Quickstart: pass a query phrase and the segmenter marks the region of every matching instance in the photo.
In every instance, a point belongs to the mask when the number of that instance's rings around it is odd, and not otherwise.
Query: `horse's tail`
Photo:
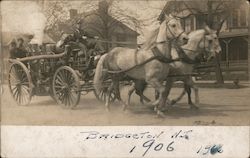
[[[100,91],[102,87],[102,83],[104,79],[104,75],[105,71],[104,73],[103,68],[104,66],[103,65],[106,57],[107,55],[108,54],[103,54],[105,55],[102,55],[97,64],[94,77],[94,87],[97,93],[100,93]]]

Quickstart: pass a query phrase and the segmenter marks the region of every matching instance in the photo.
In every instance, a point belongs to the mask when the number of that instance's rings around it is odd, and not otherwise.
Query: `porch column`
[[[225,43],[226,49],[226,72],[228,76],[229,74],[229,48],[228,50],[229,46],[229,45],[232,40],[233,39],[228,39],[230,40],[221,40]]]

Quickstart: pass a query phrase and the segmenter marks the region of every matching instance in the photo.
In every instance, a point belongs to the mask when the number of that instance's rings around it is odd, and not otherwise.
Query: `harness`
[[[182,61],[187,63],[190,64],[195,64],[200,63],[198,60],[194,59],[194,60],[188,57],[184,50],[177,44],[175,44],[175,48],[177,51],[179,58],[174,59],[165,57],[162,53],[158,48],[159,47],[155,46],[150,50],[153,52],[153,56],[145,61],[141,63],[138,64],[137,55],[138,50],[136,50],[135,55],[135,66],[132,67],[125,70],[116,71],[108,70],[107,72],[112,74],[116,74],[123,73],[127,72],[133,69],[141,66],[153,60],[157,60],[163,63],[169,64],[170,63],[178,61]],[[179,34],[179,35],[175,37],[175,36],[167,24],[167,28],[172,36],[175,38],[171,40],[177,41],[180,36],[184,33],[184,31]],[[158,42],[154,42],[157,44],[165,44],[169,42],[170,41],[162,41]],[[166,23],[168,24],[171,20],[171,19]]]
[[[187,54],[185,53],[184,49],[179,46],[180,45],[175,45],[175,48],[179,57],[178,59],[180,59],[180,61],[190,64],[196,64],[201,62],[196,58],[194,59],[189,58]],[[190,51],[192,51],[191,49]]]

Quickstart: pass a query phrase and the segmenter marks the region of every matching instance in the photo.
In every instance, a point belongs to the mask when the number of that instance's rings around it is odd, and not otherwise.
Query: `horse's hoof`
[[[165,115],[162,111],[158,110],[157,111],[157,117],[160,118],[165,118]]]
[[[175,100],[171,100],[170,105],[172,105],[172,106],[178,102]]]
[[[124,112],[128,110],[127,109],[126,107],[123,107],[123,110]]]
[[[110,108],[108,107],[105,108],[106,112],[110,112]]]
[[[123,110],[124,115],[125,114],[128,114],[128,110],[126,109],[127,110]]]
[[[195,106],[197,105],[191,104],[190,107],[191,110],[199,110],[199,107]]]
[[[167,105],[171,105],[171,103],[172,101],[168,99],[166,101]]]
[[[166,107],[161,108],[161,111],[164,112],[168,112],[170,108],[169,106],[164,106]]]
[[[155,105],[154,110],[156,113],[158,109]]]

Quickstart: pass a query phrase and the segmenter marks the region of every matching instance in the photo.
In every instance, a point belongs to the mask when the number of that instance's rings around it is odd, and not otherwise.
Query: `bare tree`
[[[44,29],[44,31],[50,35],[52,37],[56,38],[56,39],[60,36],[61,32],[58,25],[66,21],[68,17],[68,13],[67,8],[68,10],[69,2],[67,1],[54,1],[40,0],[42,1],[37,1],[37,2],[41,7],[43,10],[44,15],[45,15],[47,20],[46,25]]]
[[[215,0],[206,0],[198,1],[195,0],[191,1],[174,1],[171,12],[183,12],[187,10],[191,13],[188,16],[194,15],[199,22],[205,24],[206,24],[211,28],[215,30],[217,30],[217,32],[218,36],[220,32],[222,27],[225,22],[230,16],[234,10],[239,8],[239,6],[245,1],[243,0]],[[215,62],[216,68],[215,70],[217,83],[221,84],[225,82],[224,81],[222,73],[220,66],[220,61],[218,56],[217,54]]]
[[[101,1],[98,3],[88,3],[88,9],[92,8],[92,11],[88,11],[83,13],[84,17],[82,17],[85,21],[84,25],[98,34],[101,38],[106,40],[111,41],[112,35],[116,29],[120,24],[125,25],[133,30],[134,30],[140,33],[144,25],[143,21],[138,18],[138,14],[137,16],[135,12],[131,15],[128,14],[126,10],[122,8],[119,1],[108,0],[106,1]],[[107,43],[105,47],[108,48],[109,44]],[[87,2],[82,2],[85,3]]]

